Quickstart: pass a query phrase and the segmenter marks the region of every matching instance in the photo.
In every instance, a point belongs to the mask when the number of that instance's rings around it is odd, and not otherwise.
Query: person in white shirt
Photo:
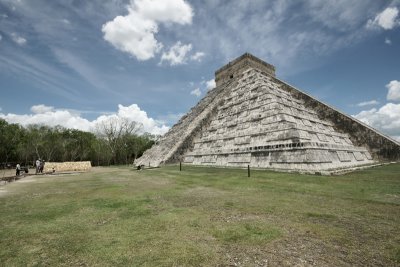
[[[36,161],[36,174],[40,172],[39,171],[41,163],[40,159],[39,159],[37,160]]]

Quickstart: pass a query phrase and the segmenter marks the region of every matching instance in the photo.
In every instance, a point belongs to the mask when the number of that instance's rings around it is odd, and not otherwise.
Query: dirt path
[[[37,182],[40,178],[42,182],[48,181],[54,178],[67,175],[78,175],[83,172],[71,172],[47,173],[35,175],[35,168],[29,169],[29,174],[21,173],[19,179],[11,182],[3,181],[1,179],[8,177],[15,177],[15,170],[12,169],[0,170],[0,194],[0,198],[10,193],[8,186],[12,184],[16,184]],[[101,173],[111,171],[107,168],[96,167],[98,168],[91,168],[91,172]],[[42,179],[46,177],[48,179]]]
[[[7,190],[8,186],[11,183],[26,183],[33,182],[37,181],[38,177],[39,176],[33,175],[27,175],[25,176],[21,176],[20,179],[17,180],[12,182],[1,181],[0,184],[0,197],[7,195],[8,192],[9,194],[9,190]]]
[[[1,170],[0,171],[0,178],[8,177],[13,176],[15,176],[16,172],[16,170],[14,169],[3,169]],[[30,167],[28,175],[29,174],[35,174],[35,168],[31,168]],[[23,170],[22,172],[21,170],[21,174],[24,174]]]

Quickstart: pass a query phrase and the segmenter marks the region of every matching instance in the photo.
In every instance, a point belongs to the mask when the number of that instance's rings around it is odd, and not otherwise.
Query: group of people
[[[16,163],[16,176],[19,176],[21,172],[22,171],[26,173],[30,172],[29,171],[28,167],[24,166],[26,167],[20,167],[22,166],[18,163],[17,165]]]
[[[41,173],[43,173],[44,165],[45,165],[45,161],[40,159],[37,159],[35,163],[36,170],[36,174]],[[16,166],[16,176],[19,176],[22,169],[19,163]],[[26,174],[28,172],[28,168],[26,167],[25,166],[25,170]],[[53,167],[53,171],[54,173],[54,169]]]
[[[43,160],[39,159],[37,160],[36,161],[36,174],[41,173],[43,173],[43,168],[44,170],[45,161]]]

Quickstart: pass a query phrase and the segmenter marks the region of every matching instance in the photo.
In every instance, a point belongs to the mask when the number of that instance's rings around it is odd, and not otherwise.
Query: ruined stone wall
[[[90,170],[92,166],[90,161],[83,161],[79,162],[46,162],[44,168],[43,172],[52,172],[54,167],[55,172],[77,171],[88,171]]]
[[[274,79],[281,84],[283,89],[291,93],[295,97],[304,101],[305,106],[314,110],[321,119],[333,122],[334,126],[337,131],[349,134],[351,140],[355,145],[360,146],[367,147],[374,159],[381,161],[400,161],[400,143],[387,136],[386,136],[367,125],[350,116],[346,115],[339,111],[322,102],[286,83],[276,78]]]

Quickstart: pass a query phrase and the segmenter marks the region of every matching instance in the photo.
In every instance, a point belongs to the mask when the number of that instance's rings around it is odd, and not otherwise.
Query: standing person
[[[21,170],[19,162],[16,166],[16,176],[19,176],[20,174],[20,170]]]
[[[45,165],[45,161],[43,159],[40,164],[40,171],[39,169],[40,173],[43,173],[44,165]]]
[[[37,159],[36,162],[36,174],[39,173],[41,160],[39,159]]]

